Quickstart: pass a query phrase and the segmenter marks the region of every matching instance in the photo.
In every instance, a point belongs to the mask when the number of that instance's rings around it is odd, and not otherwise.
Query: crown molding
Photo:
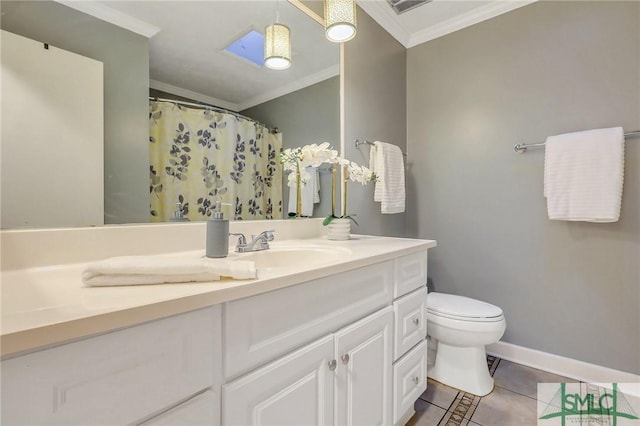
[[[492,18],[532,3],[538,0],[496,0],[489,4],[425,29],[410,34],[399,22],[399,18],[385,0],[357,0],[357,4],[370,16],[400,43],[406,48],[410,48],[420,44]]]
[[[296,91],[325,80],[339,75],[340,71],[340,65],[335,65],[312,75],[305,77],[273,90],[262,94],[239,103],[234,103],[222,100],[163,82],[156,80],[150,79],[149,84],[151,88],[208,104],[236,112],[239,112],[252,107]]]
[[[361,8],[390,34],[407,49],[410,38],[410,34],[399,24],[395,13],[385,0],[381,0],[372,1],[370,0],[357,0],[357,5]]]
[[[116,10],[97,2],[84,0],[80,1],[76,0],[53,0],[59,3],[79,11],[128,30],[143,36],[150,38],[157,34],[160,30],[160,28]]]
[[[410,48],[420,44],[490,19],[532,3],[538,0],[513,0],[511,1],[496,1],[487,5],[470,11],[466,13],[433,26],[414,33],[409,37],[409,41],[406,47]]]
[[[238,104],[233,103],[222,100],[183,88],[159,81],[150,79],[149,82],[149,86],[154,89],[180,96],[186,98],[202,102],[210,105],[215,106],[236,112],[240,110]]]
[[[290,93],[339,75],[340,71],[340,65],[337,64],[319,72],[302,78],[280,87],[247,100],[238,104],[238,112]]]

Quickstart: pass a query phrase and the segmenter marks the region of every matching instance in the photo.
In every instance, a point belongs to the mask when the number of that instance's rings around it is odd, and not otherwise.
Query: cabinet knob
[[[350,358],[349,354],[344,354],[341,358],[343,364],[348,364],[348,363],[350,359]]]
[[[337,361],[335,360],[331,360],[328,364],[330,370],[333,371],[336,369],[337,365]]]
[[[413,319],[413,323],[417,326],[419,326],[420,322],[420,319],[416,317],[416,318]]]
[[[419,377],[416,376],[413,378],[413,382],[417,385],[420,381]]]

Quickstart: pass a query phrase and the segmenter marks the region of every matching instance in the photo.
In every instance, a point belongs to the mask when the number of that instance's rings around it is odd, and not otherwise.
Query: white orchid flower
[[[351,161],[347,166],[348,179],[354,182],[357,182],[365,186],[368,182],[375,180],[375,176],[373,172],[369,169],[367,167],[361,166]]]

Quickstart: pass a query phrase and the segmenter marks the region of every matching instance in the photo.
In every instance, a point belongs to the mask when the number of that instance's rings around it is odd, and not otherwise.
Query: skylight
[[[264,35],[257,31],[251,29],[251,31],[229,45],[224,50],[251,62],[261,67],[264,65]]]

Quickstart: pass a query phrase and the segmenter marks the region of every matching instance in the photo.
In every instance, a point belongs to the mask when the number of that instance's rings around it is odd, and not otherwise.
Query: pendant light
[[[291,67],[291,53],[290,30],[287,26],[279,23],[279,17],[278,4],[276,0],[276,23],[266,27],[265,32],[264,57],[264,63],[267,68],[278,70],[283,70]]]
[[[356,7],[355,0],[324,0],[324,10],[326,37],[333,42],[345,42],[350,40],[356,36]]]

